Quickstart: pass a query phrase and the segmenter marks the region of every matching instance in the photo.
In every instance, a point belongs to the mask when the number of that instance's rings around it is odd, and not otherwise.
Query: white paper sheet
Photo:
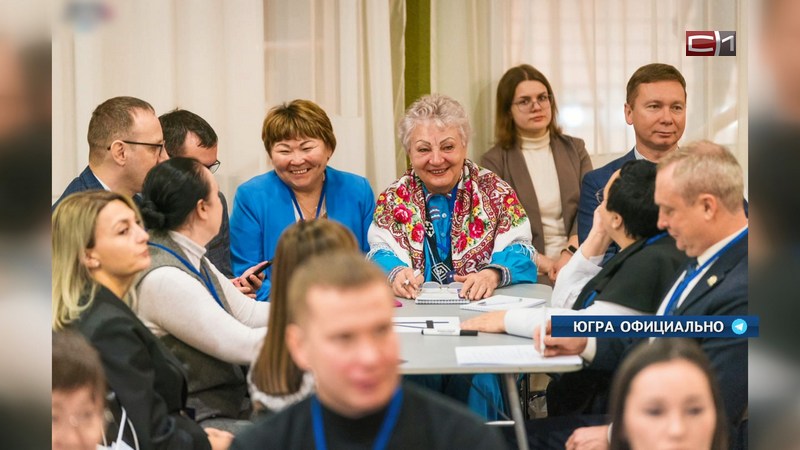
[[[393,321],[395,324],[394,329],[396,333],[415,333],[419,334],[423,328],[430,328],[427,322],[430,321],[433,328],[438,329],[460,329],[460,319],[456,316],[415,316],[413,317],[394,317]]]
[[[505,365],[525,365],[529,364],[546,365],[568,365],[581,364],[581,357],[576,355],[570,356],[542,357],[534,348],[533,342],[529,345],[472,346],[456,347],[456,356],[458,365],[484,365],[488,364]]]

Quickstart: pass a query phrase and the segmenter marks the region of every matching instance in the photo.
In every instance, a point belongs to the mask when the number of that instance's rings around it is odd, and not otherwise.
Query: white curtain
[[[625,123],[623,109],[627,80],[638,67],[653,62],[671,63],[682,72],[687,81],[687,125],[682,142],[704,138],[728,145],[746,167],[746,45],[738,45],[736,57],[685,57],[685,31],[690,30],[735,30],[740,44],[748,42],[742,0],[677,1],[673,2],[632,0],[432,0],[432,61],[432,89],[452,96],[469,107],[475,127],[470,153],[475,159],[483,154],[493,143],[494,109],[497,83],[507,68],[526,62],[540,69],[552,83],[560,111],[559,120],[566,133],[585,139],[590,153],[598,163],[630,150],[634,143],[633,129]]]
[[[72,178],[82,170],[88,160],[87,129],[92,110],[101,102],[114,96],[127,95],[138,97],[151,103],[159,115],[178,107],[190,110],[205,118],[219,135],[219,158],[223,163],[216,175],[224,192],[231,197],[238,184],[267,167],[260,137],[260,126],[265,109],[263,41],[263,4],[261,0],[239,0],[228,2],[208,0],[139,0],[96,3],[104,5],[106,13],[86,22],[68,21],[54,31],[53,168],[52,198],[57,198]]]
[[[398,23],[390,27],[390,1],[359,0],[307,0],[290,2],[279,0],[141,0],[100,3],[109,14],[87,22],[69,21],[54,32],[54,127],[53,194],[54,200],[87,163],[86,131],[92,110],[104,100],[117,95],[131,95],[151,102],[159,115],[178,106],[203,116],[219,134],[219,159],[223,163],[216,175],[222,189],[231,200],[238,184],[271,168],[260,138],[261,123],[269,107],[300,97],[318,102],[331,117],[338,142],[331,166],[367,176],[375,189],[382,189],[395,179],[402,160],[397,158],[394,134],[395,99],[402,98],[396,70],[401,66],[392,64],[391,29],[398,30]],[[391,7],[402,15],[402,2],[392,1]]]
[[[320,104],[332,120],[337,141],[337,148],[330,163],[334,167],[366,176],[375,190],[380,191],[396,178],[398,165],[394,135],[394,112],[398,89],[395,72],[399,65],[392,63],[392,39],[390,35],[390,2],[365,0],[308,0],[304,1],[264,0],[265,28],[266,103],[270,107],[298,98],[310,99]]]
[[[110,13],[89,26],[66,22],[54,31],[53,156],[53,198],[57,197],[72,178],[86,165],[88,150],[85,136],[92,109],[106,99],[118,95],[132,95],[151,102],[159,115],[176,107],[192,110],[207,119],[219,134],[221,169],[216,173],[222,189],[231,199],[238,184],[270,168],[260,137],[260,126],[269,107],[300,97],[318,102],[331,116],[338,143],[331,165],[366,176],[376,191],[384,189],[404,168],[404,156],[396,144],[395,124],[403,109],[403,38],[405,31],[405,0],[141,0],[103,3]],[[739,45],[737,57],[685,57],[685,30],[736,30],[739,43],[748,42],[741,0],[676,1],[672,2],[629,0],[432,0],[431,90],[453,96],[467,107],[475,130],[469,152],[475,160],[492,145],[496,85],[503,73],[515,64],[530,63],[544,72],[554,86],[565,132],[583,138],[597,163],[633,147],[633,130],[624,122],[623,109],[626,81],[637,67],[655,61],[676,65],[688,82],[688,120],[683,142],[704,137],[731,146],[746,168],[746,45]]]

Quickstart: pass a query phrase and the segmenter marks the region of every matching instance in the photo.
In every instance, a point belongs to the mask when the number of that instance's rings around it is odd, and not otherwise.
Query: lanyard
[[[588,308],[592,304],[599,293],[598,289],[594,289],[590,294],[583,302],[583,309]],[[646,247],[656,242],[667,235],[667,232],[663,232],[653,236],[646,240],[642,248]],[[609,274],[609,276],[613,276],[613,274]]]
[[[429,202],[429,193],[423,185],[423,193],[425,197],[426,220],[425,224],[426,232],[426,242],[431,262],[430,275],[440,284],[446,284],[452,282],[453,273],[452,254],[452,243],[443,242],[439,243],[436,237],[437,232],[432,219]],[[447,218],[438,220],[443,220],[447,226],[446,229],[446,234],[442,239],[448,239],[453,220],[452,213],[453,208],[456,198],[458,185],[456,185],[451,192],[447,201],[448,209],[445,211],[440,211],[440,218],[442,214],[448,214]],[[443,260],[439,250],[441,249],[446,255]]]
[[[315,218],[319,218],[320,212],[326,195],[327,177],[323,177],[323,183],[321,193],[316,210]],[[303,214],[294,192],[289,186],[284,183],[288,190],[294,206],[300,220],[301,221],[305,221]]]
[[[159,248],[169,253],[175,257],[193,274],[201,278],[208,290],[219,306],[226,310],[220,299],[206,269],[200,263],[203,270],[203,274],[199,271],[188,261],[176,252],[165,246],[152,242],[148,242],[148,245]]]
[[[748,235],[749,228],[747,228],[743,231],[700,266],[695,269],[687,269],[683,279],[678,285],[672,295],[664,311],[664,315],[673,315],[675,309],[677,309],[677,304],[678,300],[691,282],[695,278],[735,244]]]
[[[378,450],[382,450],[386,448],[398,420],[402,404],[402,388],[398,387],[393,396],[390,403],[383,421],[373,444],[373,449]],[[313,395],[311,399],[312,420],[315,444],[316,450],[327,450],[327,445],[325,437],[322,408],[317,396]]]

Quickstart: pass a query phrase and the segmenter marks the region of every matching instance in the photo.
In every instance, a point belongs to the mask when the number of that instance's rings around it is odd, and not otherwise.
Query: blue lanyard
[[[176,252],[165,246],[152,242],[148,242],[148,245],[159,248],[169,253],[175,257],[193,274],[201,278],[208,290],[219,306],[225,310],[225,308],[221,301],[208,273],[204,267],[202,273],[199,271],[188,261]]]
[[[398,420],[402,404],[402,388],[398,387],[393,396],[383,421],[373,444],[373,449],[378,450],[382,450],[386,448]],[[325,437],[322,408],[317,396],[313,395],[311,399],[312,418],[313,430],[316,450],[327,450],[327,445]]]
[[[319,218],[320,212],[326,195],[327,177],[323,177],[323,184],[315,215],[315,218]],[[301,221],[305,221],[303,213],[297,200],[294,192],[289,186],[284,183],[284,184],[288,190],[294,206],[300,220]]]
[[[698,276],[702,272],[735,244],[748,235],[749,228],[748,227],[700,266],[693,270],[687,270],[683,279],[676,288],[671,297],[664,312],[664,315],[673,315],[675,309],[677,309],[677,302],[692,280]]]
[[[646,247],[656,242],[667,235],[667,232],[663,232],[653,236],[646,240],[642,248]],[[583,305],[583,309],[587,308],[593,303],[599,292],[597,290],[593,290],[589,296],[585,299]]]

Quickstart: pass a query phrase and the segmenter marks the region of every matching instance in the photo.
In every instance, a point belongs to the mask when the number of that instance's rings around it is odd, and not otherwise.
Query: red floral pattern
[[[476,272],[490,262],[496,237],[520,226],[528,227],[527,217],[512,188],[492,172],[481,168],[466,159],[462,176],[457,190],[450,234],[453,252],[453,268],[460,275]],[[375,225],[389,232],[398,246],[408,252],[413,268],[424,268],[424,235],[425,207],[422,183],[410,169],[378,197],[374,218]]]

